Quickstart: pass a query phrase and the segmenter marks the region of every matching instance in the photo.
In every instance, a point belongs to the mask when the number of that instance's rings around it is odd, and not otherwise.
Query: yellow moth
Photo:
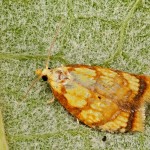
[[[38,79],[42,78],[43,80],[48,82],[52,90],[54,96],[64,107],[67,111],[81,122],[92,128],[96,128],[104,131],[115,132],[141,131],[143,131],[144,127],[145,111],[144,107],[145,103],[149,101],[150,97],[150,77],[143,75],[137,75],[111,69],[103,68],[99,66],[79,65],[73,65],[63,66],[56,68],[50,70],[48,66],[49,56],[45,69],[41,70],[40,69],[36,70],[36,74],[38,75]],[[57,33],[50,48],[51,49],[56,39],[58,33]]]

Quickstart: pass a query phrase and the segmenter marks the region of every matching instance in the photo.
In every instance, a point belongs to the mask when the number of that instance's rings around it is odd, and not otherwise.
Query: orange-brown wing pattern
[[[143,131],[144,115],[144,101],[149,97],[148,93],[150,92],[149,83],[149,78],[144,76],[138,76],[126,73],[119,71],[114,71],[109,69],[105,69],[100,67],[94,67],[82,65],[75,65],[73,66],[69,66],[56,69],[53,70],[54,75],[51,75],[49,82],[52,88],[53,92],[55,96],[59,101],[71,114],[77,118],[82,122],[91,127],[113,132],[116,131],[122,132],[131,131]],[[59,80],[56,80],[56,72]]]

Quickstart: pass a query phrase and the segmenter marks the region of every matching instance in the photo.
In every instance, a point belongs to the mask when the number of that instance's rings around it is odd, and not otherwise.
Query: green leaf
[[[0,113],[0,150],[8,150],[8,147],[5,134],[4,126],[1,110]]]
[[[137,74],[150,74],[150,52],[149,48],[150,38],[150,2],[147,0],[86,0],[70,0],[66,1],[58,0],[41,1],[33,0],[14,0],[10,1],[4,1],[0,2],[0,50],[1,48],[0,56],[1,70],[0,75],[1,79],[0,84],[1,97],[0,102],[3,112],[3,116],[8,143],[10,150],[37,149],[49,150],[51,149],[64,150],[76,149],[80,150],[119,149],[149,149],[150,133],[150,120],[149,109],[146,114],[145,133],[140,133],[112,134],[91,129],[79,123],[70,115],[66,111],[56,100],[51,106],[45,103],[53,97],[48,85],[40,81],[36,83],[35,87],[30,90],[26,100],[23,100],[22,98],[35,77],[34,72],[36,69],[45,67],[45,61],[47,58],[47,50],[56,32],[56,28],[62,17],[64,20],[61,29],[53,48],[52,47],[49,66],[53,68],[64,64],[84,64],[99,65]],[[107,137],[105,142],[102,140],[105,135]]]

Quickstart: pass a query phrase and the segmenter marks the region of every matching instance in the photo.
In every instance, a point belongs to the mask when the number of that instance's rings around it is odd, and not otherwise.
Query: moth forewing
[[[95,128],[106,131],[115,132],[140,131],[143,131],[144,127],[145,112],[144,105],[145,101],[147,101],[150,96],[150,77],[146,76],[135,75],[123,72],[110,69],[102,68],[97,66],[77,65],[71,65],[52,69],[45,69],[39,74],[42,76],[47,76],[47,80],[50,85],[54,95],[58,100],[66,109],[70,113],[79,120],[90,127]]]

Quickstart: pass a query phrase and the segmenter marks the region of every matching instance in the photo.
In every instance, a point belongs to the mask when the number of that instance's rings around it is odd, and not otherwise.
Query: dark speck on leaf
[[[105,135],[102,139],[102,141],[104,141],[105,143],[106,139],[106,137]]]

